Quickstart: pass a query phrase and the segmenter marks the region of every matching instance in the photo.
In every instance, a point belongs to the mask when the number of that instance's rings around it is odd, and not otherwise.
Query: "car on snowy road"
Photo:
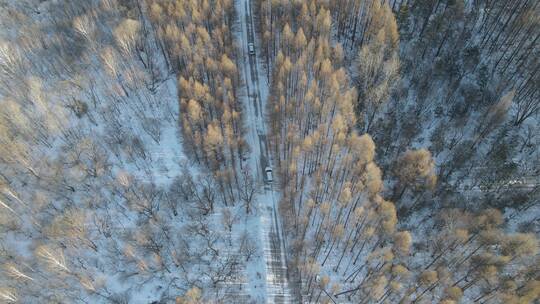
[[[273,181],[272,171],[271,167],[267,166],[265,169],[266,179],[268,183],[272,183]]]

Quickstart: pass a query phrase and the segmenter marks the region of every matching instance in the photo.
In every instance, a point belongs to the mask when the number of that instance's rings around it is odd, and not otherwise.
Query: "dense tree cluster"
[[[538,296],[538,279],[535,274],[538,270],[538,240],[534,234],[514,233],[505,233],[500,229],[503,222],[501,213],[495,209],[488,209],[476,214],[456,209],[449,209],[439,215],[434,225],[439,226],[437,233],[430,236],[428,241],[434,245],[430,255],[425,257],[421,263],[415,262],[411,263],[420,269],[416,279],[418,283],[410,287],[406,294],[407,301],[418,303],[434,298],[457,302],[461,300],[474,302],[503,303],[528,303]]]
[[[359,291],[378,282],[382,274],[378,260],[393,263],[392,245],[394,238],[400,239],[402,250],[407,251],[410,244],[401,240],[408,233],[396,231],[397,216],[394,205],[382,198],[382,173],[374,162],[375,146],[369,134],[358,135],[355,129],[356,121],[353,104],[356,100],[356,90],[351,86],[346,70],[342,67],[343,51],[340,45],[332,47],[330,41],[331,25],[330,12],[326,6],[317,2],[292,4],[282,3],[268,9],[266,0],[260,3],[261,24],[283,24],[282,30],[270,29],[274,34],[268,37],[280,37],[277,41],[264,40],[268,36],[263,35],[263,43],[279,47],[274,58],[267,61],[275,63],[272,67],[272,93],[268,103],[272,145],[280,170],[280,183],[283,194],[280,207],[294,252],[293,256],[294,266],[298,269],[303,291],[310,299],[319,302],[323,289],[334,290],[335,294],[347,286],[356,286]],[[320,285],[315,278],[329,271],[340,274],[337,280],[324,279]]]
[[[242,137],[243,131],[242,110],[237,91],[240,79],[236,62],[235,47],[232,36],[232,27],[234,20],[234,11],[233,0],[217,0],[215,1],[148,1],[153,27],[166,53],[167,62],[178,75],[178,88],[180,100],[180,117],[184,146],[198,162],[205,165],[214,173],[226,201],[233,201],[237,198],[233,189],[241,185],[241,173],[237,171],[239,164],[250,150]]]

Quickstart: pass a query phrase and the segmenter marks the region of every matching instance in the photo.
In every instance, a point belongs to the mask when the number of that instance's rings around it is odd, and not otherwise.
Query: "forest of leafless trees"
[[[231,31],[235,20],[232,1],[95,1],[2,1],[2,31],[0,41],[0,118],[0,201],[1,251],[0,298],[3,303],[123,303],[154,301],[189,303],[203,299],[229,303],[231,294],[224,282],[237,275],[255,252],[252,237],[240,228],[239,222],[249,213],[256,186],[251,175],[242,170],[240,162],[250,151],[243,139],[242,110],[237,100],[239,80]]]
[[[540,203],[540,4],[533,0],[251,0],[256,51],[242,50],[239,0],[90,0],[86,1],[0,0],[0,303],[264,303],[266,299],[258,280],[265,281],[264,248],[258,230],[265,190],[276,191],[288,276],[299,303],[536,303],[540,297]],[[252,123],[245,109],[249,99],[243,56],[253,56],[269,83],[264,120],[272,164],[273,182],[251,167],[254,147],[248,136]]]
[[[269,104],[272,144],[280,171],[280,183],[283,193],[280,208],[291,244],[290,259],[305,300],[318,302],[399,303],[466,302],[527,303],[538,297],[538,242],[534,219],[519,231],[505,231],[502,210],[509,207],[524,210],[538,204],[538,148],[536,135],[532,135],[539,104],[537,75],[538,8],[534,1],[310,1],[272,1],[258,0],[257,9],[263,56],[272,80]]]

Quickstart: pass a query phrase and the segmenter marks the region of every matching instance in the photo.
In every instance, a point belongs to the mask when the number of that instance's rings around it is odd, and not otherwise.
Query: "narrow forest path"
[[[272,158],[269,152],[266,136],[267,132],[265,122],[265,112],[269,86],[269,82],[264,72],[259,69],[259,59],[257,49],[251,5],[249,0],[240,0],[235,3],[240,21],[242,58],[240,69],[243,74],[247,93],[244,102],[245,107],[244,114],[246,120],[247,138],[251,148],[252,156],[249,162],[253,176],[264,185],[262,193],[257,196],[255,204],[258,208],[258,214],[260,218],[261,235],[265,265],[266,297],[266,303],[296,303],[289,282],[284,239],[282,235],[280,222],[277,210],[277,199],[280,194],[274,191],[272,183],[268,181],[264,170],[267,166],[272,167]],[[252,45],[252,51],[249,50]]]

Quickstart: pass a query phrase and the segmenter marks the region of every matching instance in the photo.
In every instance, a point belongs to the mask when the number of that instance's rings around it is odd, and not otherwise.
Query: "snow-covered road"
[[[259,69],[259,59],[257,49],[258,43],[255,37],[253,17],[249,0],[238,0],[236,5],[241,27],[240,41],[242,52],[242,58],[240,62],[247,93],[244,102],[245,107],[244,112],[248,132],[247,139],[252,149],[252,156],[249,162],[255,177],[264,185],[263,193],[257,196],[258,214],[260,218],[260,236],[262,241],[265,269],[261,269],[266,279],[266,303],[296,303],[289,282],[285,251],[285,244],[282,235],[280,221],[277,210],[277,200],[280,194],[274,191],[272,185],[265,179],[264,170],[266,166],[272,166],[272,158],[270,154],[266,138],[265,112],[269,83],[265,73]],[[249,53],[248,48],[252,43],[255,52]]]

